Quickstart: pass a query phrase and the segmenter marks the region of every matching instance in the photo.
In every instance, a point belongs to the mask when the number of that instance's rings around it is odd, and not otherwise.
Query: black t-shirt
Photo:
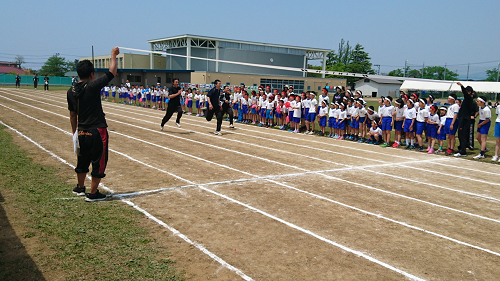
[[[219,106],[219,102],[221,90],[214,87],[207,93],[207,97],[210,98],[210,101],[213,107],[217,107]]]
[[[39,78],[38,77],[34,77],[33,80],[36,84],[39,80]]]
[[[462,104],[458,113],[458,118],[460,119],[465,118],[470,119],[471,113],[472,115],[474,111],[473,104],[474,102],[472,96],[468,94],[468,93],[465,88],[466,87],[461,86],[464,98]]]
[[[180,106],[180,101],[181,95],[178,95],[178,96],[171,98],[169,98],[168,106],[170,107],[171,106],[176,107]],[[171,95],[176,94],[182,89],[179,87],[173,87],[173,86],[169,89],[169,94]]]
[[[16,82],[20,82],[21,81],[21,77],[20,76],[16,76],[15,80]]]
[[[68,90],[67,94],[68,108],[70,111],[77,112],[78,116],[78,130],[87,130],[97,128],[106,128],[107,125],[102,107],[100,95],[100,90],[109,83],[109,82],[115,76],[108,71],[99,78],[93,81],[86,81],[78,83],[73,86]]]

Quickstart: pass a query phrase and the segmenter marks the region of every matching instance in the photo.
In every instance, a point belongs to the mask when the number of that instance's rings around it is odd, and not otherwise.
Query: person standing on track
[[[222,113],[221,115],[227,114],[229,118],[230,126],[228,127],[233,128],[234,128],[233,123],[233,112],[232,103],[231,94],[229,90],[229,86],[225,85],[224,88],[223,93],[220,98],[222,102]],[[241,101],[239,100],[235,102],[239,103]],[[237,96],[235,92],[235,94],[235,99]]]
[[[16,88],[20,88],[21,77],[19,75],[18,73],[15,79],[15,84]]]
[[[458,113],[458,134],[460,145],[458,148],[458,152],[454,156],[458,157],[462,157],[467,156],[466,149],[469,148],[469,138],[470,132],[471,114],[474,110],[473,102],[473,98],[475,93],[471,86],[464,87],[461,82],[456,83],[461,87],[464,98],[463,102]]]
[[[49,90],[49,77],[46,75],[45,74],[44,81],[44,90]]]
[[[181,107],[180,94],[181,96],[181,89],[179,86],[179,79],[174,77],[172,86],[169,90],[168,100],[169,99],[168,105],[165,116],[163,118],[161,124],[161,129],[163,132],[163,127],[165,123],[167,123],[172,116],[174,112],[177,112],[176,124],[179,128],[181,127],[180,122],[181,116],[182,118],[183,111]]]
[[[80,146],[75,171],[77,175],[78,182],[77,186],[73,189],[73,193],[81,196],[86,195],[86,201],[90,202],[102,200],[106,199],[106,195],[99,193],[98,186],[101,180],[105,175],[105,169],[107,164],[109,139],[107,129],[107,125],[102,107],[100,96],[100,90],[112,80],[116,76],[117,72],[116,56],[119,54],[119,47],[114,47],[111,52],[110,66],[109,71],[96,80],[93,63],[88,60],[83,60],[77,64],[77,71],[80,78],[80,82],[71,87],[67,93],[68,108],[70,112],[70,121],[73,134],[78,130],[78,141]],[[86,189],[84,184],[90,163],[92,163],[92,179],[90,193],[85,194]]]
[[[221,81],[217,79],[217,80],[214,81],[215,87],[210,90],[207,95],[207,100],[209,104],[209,107],[207,112],[206,119],[207,121],[211,121],[214,115],[214,113],[217,119],[217,126],[216,130],[214,134],[217,135],[222,135],[220,131],[221,131],[222,119],[222,113],[220,103],[221,85]]]
[[[34,87],[34,89],[37,89],[37,85],[39,81],[39,79],[37,74],[36,73],[33,79]]]

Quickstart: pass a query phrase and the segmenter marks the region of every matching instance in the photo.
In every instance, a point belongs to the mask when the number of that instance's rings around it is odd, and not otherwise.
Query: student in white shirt
[[[382,140],[382,134],[383,134],[382,130],[378,126],[379,121],[376,119],[375,118],[372,122],[371,120],[372,124],[370,130],[368,133],[368,138],[372,140],[369,143],[377,145],[379,145]]]
[[[479,121],[477,127],[477,140],[481,146],[481,150],[479,154],[472,158],[477,159],[481,159],[485,158],[486,144],[487,138],[491,123],[491,112],[490,108],[486,104],[488,98],[484,97],[478,97],[476,102],[479,108]]]
[[[395,101],[394,127],[395,131],[395,141],[392,147],[396,148],[400,146],[402,137],[403,127],[405,106],[403,99],[400,98]]]
[[[381,130],[382,130],[383,134],[382,139],[383,143],[380,147],[385,147],[390,146],[392,129],[394,124],[394,118],[395,108],[392,104],[392,97],[388,96],[389,97],[385,97],[383,103],[384,103],[383,107],[381,111],[381,121],[379,122],[382,126]]]
[[[454,153],[455,143],[455,138],[456,132],[458,128],[458,113],[460,108],[458,104],[456,104],[457,96],[456,94],[450,94],[448,98],[448,102],[450,105],[447,111],[447,119],[445,125],[445,133],[447,134],[447,138],[448,148],[445,155],[450,155]]]
[[[440,119],[440,123],[438,125],[437,137],[439,149],[435,151],[438,154],[443,152],[443,143],[447,136],[445,132],[445,126],[447,117],[446,116],[447,112],[447,108],[442,106],[439,110]]]
[[[405,149],[409,149],[411,150],[415,149],[414,142],[414,138],[415,120],[417,115],[414,107],[414,103],[412,99],[408,99],[407,102],[407,108],[406,108],[404,113],[405,117],[404,124],[404,130],[406,137],[406,145]]]
[[[318,132],[319,137],[320,136],[323,136],[325,133],[325,129],[327,122],[328,109],[328,105],[326,100],[323,100],[320,108],[319,109],[318,117],[319,119],[320,132]]]
[[[497,117],[495,123],[495,129],[494,136],[496,139],[495,154],[492,158],[492,161],[500,161],[499,159],[500,141],[500,106],[497,105],[496,108],[496,115]]]
[[[431,105],[429,108],[429,116],[427,120],[426,131],[426,137],[428,137],[429,138],[427,150],[428,154],[433,154],[435,152],[434,147],[436,141],[437,135],[438,127],[441,121],[440,122],[440,117],[438,113],[437,114],[438,108],[436,105]]]
[[[328,136],[328,137],[333,138],[335,137],[336,124],[336,120],[335,116],[337,111],[336,106],[336,104],[332,102],[332,103],[328,112],[328,125],[330,132],[330,133]]]
[[[338,104],[340,109],[338,120],[337,118],[337,127],[339,134],[338,140],[342,140],[347,136],[345,132],[347,119],[346,104],[342,102]]]
[[[298,94],[295,98],[295,102],[292,107],[293,111],[294,111],[293,115],[295,130],[294,129],[293,133],[299,133],[300,129],[301,115],[302,112],[301,111],[302,107],[301,98]]]
[[[304,134],[310,134],[310,135],[314,134],[315,130],[315,120],[317,113],[318,103],[316,99],[314,92],[310,92],[309,95],[309,103],[308,114],[306,117],[306,123],[305,121],[307,132]]]

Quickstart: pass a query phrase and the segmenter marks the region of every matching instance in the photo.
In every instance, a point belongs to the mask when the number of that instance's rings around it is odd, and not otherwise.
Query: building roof
[[[118,68],[117,71],[118,72],[148,72],[167,73],[185,73],[194,72],[194,70],[181,70],[161,69],[122,69]],[[95,71],[98,72],[104,72],[109,70],[109,68],[95,68]]]
[[[367,80],[369,80],[379,84],[395,84],[399,85],[403,84],[403,82],[398,80],[393,79],[379,78],[364,78],[366,79],[362,79],[355,82],[357,83],[360,82],[364,82]]]
[[[230,39],[221,38],[204,36],[193,35],[189,34],[184,34],[186,35],[182,35],[176,36],[163,38],[148,40],[147,43],[155,43],[163,41],[170,40],[185,38],[195,38],[205,40],[223,41],[227,42],[238,43],[267,46],[278,47],[290,48],[303,50],[317,52],[329,52],[332,50],[326,49],[313,48],[294,46],[288,45],[284,45],[265,43],[247,41]]]
[[[12,66],[1,66],[0,64],[0,74],[4,74],[10,72],[14,72],[20,75],[23,75],[24,73],[24,69],[20,69],[16,67]]]

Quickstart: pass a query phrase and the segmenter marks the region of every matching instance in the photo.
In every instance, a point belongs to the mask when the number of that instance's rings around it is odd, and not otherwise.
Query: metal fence
[[[70,86],[72,83],[72,78],[70,77],[62,77],[48,76],[50,80],[49,81],[49,85],[58,86],[56,85],[66,86]],[[3,85],[15,85],[15,81],[16,75],[8,74],[0,74],[0,84]],[[34,75],[20,75],[21,79],[21,85],[33,85],[33,81]],[[39,76],[38,75],[39,79],[38,85],[43,86],[44,82],[44,76]]]

